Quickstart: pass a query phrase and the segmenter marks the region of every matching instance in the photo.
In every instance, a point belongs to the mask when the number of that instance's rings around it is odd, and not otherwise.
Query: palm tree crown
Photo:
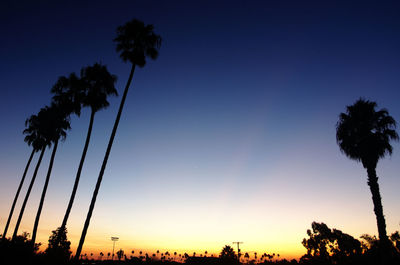
[[[96,62],[93,66],[82,68],[81,73],[81,83],[84,88],[84,95],[82,101],[83,106],[91,107],[92,111],[96,112],[100,110],[109,106],[109,102],[107,100],[107,95],[118,95],[117,91],[114,84],[118,78],[114,75],[110,74],[106,66],[102,65]]]
[[[67,110],[63,108],[65,105],[60,106],[60,105],[53,104],[49,107],[48,105],[40,110],[39,115],[43,115],[43,121],[42,126],[44,137],[45,135],[46,142],[49,146],[56,141],[60,140],[64,140],[66,137],[66,130],[70,130],[70,124]]]
[[[146,26],[143,22],[136,19],[133,19],[124,25],[117,28],[117,32],[118,36],[114,40],[117,44],[116,51],[120,52],[120,56],[124,62],[128,61],[135,65],[137,65],[140,67],[144,67],[146,63],[146,56],[154,60],[158,57],[158,50],[161,44],[161,37],[153,32],[154,26],[150,24]]]
[[[387,154],[391,154],[393,149],[390,143],[390,140],[398,140],[399,136],[395,130],[396,126],[395,120],[389,115],[387,110],[383,109],[376,111],[377,104],[367,100],[359,99],[355,104],[347,107],[347,113],[341,113],[337,125],[337,132],[336,136],[337,142],[342,152],[346,154],[351,159],[362,162],[365,168],[371,167],[375,167],[379,159],[384,157]]]
[[[71,73],[68,77],[62,76],[57,80],[56,84],[52,87],[51,92],[53,95],[52,102],[60,108],[63,109],[64,113],[68,116],[73,113],[80,116],[83,97],[85,96],[84,85],[82,81],[75,73]]]
[[[41,119],[42,117],[38,115],[31,115],[26,121],[25,123],[26,129],[24,129],[23,134],[26,134],[24,140],[28,145],[32,146],[35,151],[38,151],[42,149],[46,144],[46,140],[43,131]]]

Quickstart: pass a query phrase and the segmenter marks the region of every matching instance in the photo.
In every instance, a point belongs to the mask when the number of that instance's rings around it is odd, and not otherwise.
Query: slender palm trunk
[[[78,186],[81,174],[81,173],[85,159],[89,144],[93,125],[95,113],[92,109],[91,113],[89,125],[86,139],[83,151],[78,169],[76,176],[75,181],[72,192],[66,212],[61,226],[61,230],[59,231],[63,231],[66,226],[69,216],[71,210],[73,205],[74,200]]]
[[[31,154],[26,165],[23,175],[17,190],[16,194],[14,198],[7,222],[3,234],[2,238],[5,240],[8,229],[15,207],[20,192],[22,187],[28,170],[33,157],[36,150],[34,149],[33,149]]]
[[[14,230],[13,237],[11,238],[15,239],[17,235],[18,230],[23,216],[26,205],[28,200],[34,183],[40,166],[45,150],[45,147],[42,148],[42,149],[36,166],[29,186],[19,214],[19,216]]]
[[[112,146],[113,142],[118,126],[121,115],[124,105],[128,90],[134,74],[135,69],[135,65],[133,65],[123,94],[118,112],[114,125],[112,132],[107,148],[105,155],[94,191],[89,209],[80,240],[74,259],[78,261],[80,256],[85,239],[86,235],[88,229],[95,204],[97,196],[101,183],[107,163],[108,159]]]
[[[57,149],[58,144],[58,140],[56,140],[54,144],[53,150],[52,152],[48,170],[43,189],[36,217],[33,229],[31,243],[34,246],[36,238],[37,230],[39,223],[41,213],[43,206],[46,193],[53,165],[55,156]]]
[[[386,242],[388,239],[386,231],[386,226],[381,199],[379,188],[378,179],[375,167],[369,167],[368,169],[367,167],[368,179],[368,184],[370,188],[370,190],[372,194],[372,198],[374,206],[374,211],[376,216],[379,236],[379,238],[382,242]]]

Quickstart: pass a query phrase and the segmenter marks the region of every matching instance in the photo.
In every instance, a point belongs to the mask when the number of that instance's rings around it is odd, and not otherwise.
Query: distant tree
[[[237,257],[233,248],[228,245],[225,245],[222,250],[220,254],[221,261],[222,260],[226,262],[232,262],[237,260]]]
[[[67,240],[67,232],[66,228],[62,229],[61,227],[56,230],[52,231],[52,235],[49,237],[47,250],[46,248],[45,252],[47,257],[52,263],[59,264],[64,264],[68,263],[71,254],[70,247],[71,242]]]
[[[398,250],[400,254],[400,236],[399,231],[398,231],[394,232],[394,233],[389,236],[391,237],[389,237],[393,244],[397,249],[397,252]]]
[[[109,141],[105,155],[97,181],[88,212],[77,250],[77,253],[81,253],[95,204],[98,192],[100,187],[112,146],[114,140],[128,91],[136,66],[144,67],[146,63],[146,57],[155,60],[158,56],[158,50],[161,44],[161,37],[157,35],[153,32],[153,25],[146,25],[140,21],[135,19],[122,26],[118,27],[117,31],[118,35],[114,40],[117,44],[117,51],[121,52],[120,56],[124,62],[129,61],[132,65],[129,77],[123,93],[119,109],[117,115]]]
[[[108,260],[111,254],[110,252],[107,253],[108,258]]]
[[[100,252],[100,259],[101,261],[104,255],[103,252]]]
[[[246,252],[244,256],[244,257],[247,261],[248,262],[250,257],[248,253]]]
[[[121,248],[118,252],[117,250],[117,254],[116,252],[119,262],[121,260],[124,255],[124,252]]]
[[[302,261],[311,260],[309,259],[321,262],[333,262],[336,264],[342,264],[342,262],[347,262],[359,257],[362,253],[361,242],[349,235],[342,232],[342,231],[335,229],[330,229],[326,224],[322,223],[312,222],[312,230],[307,230],[308,239],[303,239],[302,244],[307,250],[307,254],[302,257]],[[271,260],[273,257],[271,254]]]
[[[336,139],[341,151],[349,158],[357,161],[361,161],[368,174],[368,183],[372,196],[377,223],[379,236],[380,240],[384,242],[388,242],[386,230],[386,226],[379,188],[378,179],[376,172],[376,167],[379,159],[384,157],[387,154],[391,154],[393,149],[390,143],[391,140],[398,140],[399,136],[395,130],[396,126],[396,122],[388,113],[387,109],[376,110],[377,105],[375,102],[359,99],[352,105],[346,107],[346,113],[340,113],[337,125]]]

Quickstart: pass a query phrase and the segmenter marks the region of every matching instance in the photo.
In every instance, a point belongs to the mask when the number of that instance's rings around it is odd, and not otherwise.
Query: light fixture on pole
[[[112,257],[112,261],[114,257],[115,242],[119,240],[119,238],[117,237],[111,237],[111,239],[113,242],[113,246]]]

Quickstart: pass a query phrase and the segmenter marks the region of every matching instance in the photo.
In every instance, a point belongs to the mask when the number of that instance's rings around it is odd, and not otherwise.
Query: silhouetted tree
[[[49,260],[50,261],[55,264],[66,264],[69,260],[71,254],[70,247],[71,242],[67,240],[67,231],[64,227],[63,231],[61,227],[56,230],[52,231],[52,235],[50,237],[48,241],[48,247],[45,251],[46,254]]]
[[[377,103],[360,99],[350,106],[347,106],[346,113],[340,113],[337,125],[336,139],[341,151],[351,159],[362,162],[363,166],[367,171],[368,175],[368,184],[371,190],[374,207],[374,211],[376,216],[379,236],[380,240],[384,241],[388,241],[386,230],[386,225],[384,216],[376,171],[376,167],[379,159],[384,157],[387,154],[391,154],[393,149],[390,143],[391,140],[398,140],[398,135],[395,130],[396,124],[395,120],[389,115],[387,109],[382,109],[376,112]]]
[[[38,132],[38,130],[34,116],[30,116],[32,117],[26,121],[26,125],[30,126],[24,130],[24,133],[29,134],[25,136],[24,141],[30,146],[32,146],[32,150],[25,168],[15,196],[13,201],[7,221],[5,227],[2,237],[3,239],[7,236],[8,229],[15,207],[17,201],[22,187],[28,170],[29,168],[35,152],[38,152],[42,150],[44,145],[44,140]],[[30,123],[30,119],[33,119],[32,121]]]
[[[117,44],[117,51],[121,52],[120,56],[125,62],[129,61],[132,65],[131,71],[126,85],[124,91],[119,108],[104,158],[93,195],[87,216],[76,253],[80,254],[83,246],[87,231],[95,204],[97,196],[101,183],[107,163],[113,142],[118,126],[128,91],[136,66],[144,67],[146,63],[146,56],[153,60],[157,58],[159,49],[161,42],[161,38],[153,32],[153,25],[146,25],[140,21],[135,19],[122,26],[118,27],[117,31],[118,35],[114,40]]]
[[[225,245],[222,250],[220,254],[220,257],[223,262],[227,262],[227,263],[236,261],[237,259],[237,257],[233,248],[228,245]]]
[[[29,237],[29,233],[23,232],[22,235],[18,235],[11,240],[6,238],[0,241],[0,254],[1,264],[30,264],[35,258],[36,253],[40,245],[36,243],[32,249],[32,242],[28,239]]]
[[[244,256],[244,257],[247,261],[248,262],[250,257],[248,253],[246,252]]]
[[[393,243],[393,244],[397,249],[397,250],[400,254],[400,236],[399,231],[394,232],[396,233],[391,234],[389,238],[390,238],[390,239]]]
[[[40,201],[33,228],[32,237],[32,243],[35,243],[37,231],[46,193],[51,174],[56,152],[57,150],[59,139],[64,140],[66,137],[66,130],[70,129],[70,125],[68,115],[62,107],[54,104],[50,107],[46,107],[41,110],[43,113],[46,122],[44,124],[45,129],[44,130],[45,137],[48,145],[54,144],[44,185],[42,192]]]
[[[76,76],[68,82],[57,84],[53,87],[52,92],[55,93],[53,100],[59,99],[63,102],[67,102],[70,101],[75,102],[73,105],[81,104],[85,107],[90,107],[91,111],[89,125],[85,142],[73,188],[70,198],[61,226],[62,229],[66,227],[69,215],[72,208],[79,182],[82,170],[89,144],[94,120],[96,112],[109,106],[107,99],[108,95],[118,95],[114,85],[116,80],[116,76],[109,73],[106,67],[97,63],[92,66],[82,68],[79,80],[75,80]],[[74,113],[78,113],[78,106],[76,106]],[[63,95],[67,96],[67,100],[63,98]],[[71,94],[76,96],[70,96]]]
[[[312,222],[312,230],[307,230],[308,239],[303,239],[302,244],[307,250],[307,254],[302,257],[302,261],[313,260],[321,262],[334,262],[335,264],[356,259],[362,254],[361,242],[351,236],[336,229],[330,229],[326,224],[322,223]]]
[[[26,134],[25,141],[32,144],[33,148],[41,150],[33,175],[24,198],[16,224],[14,230],[12,238],[15,240],[17,236],[18,231],[24,212],[26,205],[28,200],[38,172],[46,147],[49,143],[46,138],[45,131],[45,127],[46,119],[43,112],[39,112],[37,115],[33,115],[25,121],[26,128],[22,133]]]

